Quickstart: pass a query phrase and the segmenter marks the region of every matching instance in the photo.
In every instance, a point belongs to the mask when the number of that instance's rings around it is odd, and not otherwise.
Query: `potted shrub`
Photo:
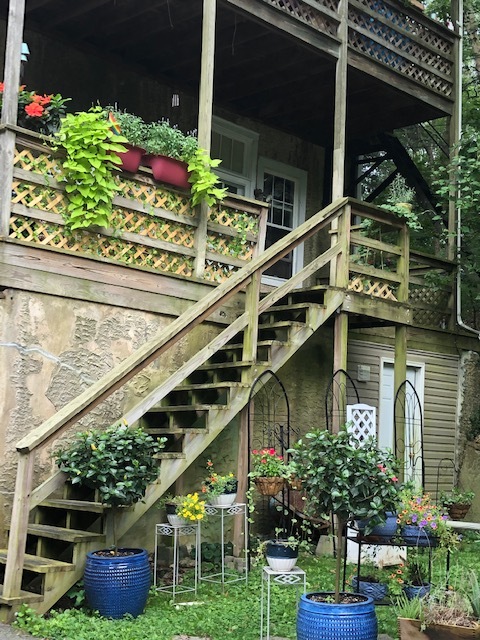
[[[290,478],[291,474],[291,468],[289,464],[285,462],[283,456],[279,455],[274,448],[264,448],[259,450],[255,449],[251,451],[251,469],[248,476],[253,482],[261,495],[267,495],[274,496],[283,489],[286,479]]]
[[[132,429],[125,422],[115,424],[103,431],[89,431],[78,433],[74,442],[55,451],[55,459],[61,470],[67,474],[69,482],[97,490],[100,502],[115,508],[134,504],[144,497],[147,486],[157,479],[159,462],[156,458],[164,446],[165,438],[154,438],[140,428]],[[90,607],[106,617],[120,618],[127,613],[133,616],[139,615],[144,609],[151,581],[151,575],[147,551],[140,548],[117,548],[104,549],[88,553],[84,578],[85,593]],[[113,514],[113,526],[115,523],[115,514]]]
[[[108,106],[104,108],[108,115],[108,121],[113,132],[126,138],[128,142],[124,144],[127,150],[117,154],[121,161],[120,169],[133,173],[137,172],[145,152],[145,142],[147,126],[141,117],[126,111],[121,111],[112,106]]]
[[[406,596],[399,596],[395,608],[398,618],[398,624],[400,640],[464,640],[468,638],[480,638],[480,591],[476,574],[472,571],[464,581],[462,590],[443,590],[437,594],[422,598],[415,598],[409,601]]]
[[[238,486],[238,482],[233,472],[223,475],[218,474],[214,469],[214,463],[208,458],[207,465],[208,476],[203,482],[201,490],[207,503],[213,506],[230,506],[235,502]]]
[[[461,491],[458,487],[454,487],[451,491],[442,492],[440,496],[440,504],[447,510],[449,517],[453,520],[462,520],[468,512],[475,497],[475,493],[471,491]]]
[[[18,126],[46,135],[51,135],[57,131],[60,125],[61,119],[65,114],[66,110],[65,103],[72,99],[70,98],[64,98],[59,94],[40,94],[35,91],[27,90],[25,85],[21,85],[18,95],[18,101],[17,122]],[[3,104],[3,99],[4,83],[0,81],[0,110]]]
[[[302,479],[312,516],[329,519],[332,512],[336,517],[337,552],[334,593],[317,592],[304,594],[301,598],[297,618],[297,640],[323,640],[327,638],[353,637],[365,640],[375,640],[377,636],[377,622],[372,598],[356,594],[340,593],[343,551],[343,533],[348,521],[354,518],[370,518],[373,525],[383,521],[385,512],[395,510],[398,502],[397,479],[397,462],[391,452],[379,450],[372,439],[356,443],[344,426],[337,434],[323,430],[318,430],[308,433],[296,443],[291,451],[297,472]]]

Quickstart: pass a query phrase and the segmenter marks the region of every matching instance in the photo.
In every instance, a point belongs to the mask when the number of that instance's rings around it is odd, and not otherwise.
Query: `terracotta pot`
[[[153,176],[155,180],[176,186],[183,189],[190,189],[190,184],[188,178],[187,164],[176,159],[160,155],[147,155],[144,159],[144,164],[151,167]]]
[[[254,479],[255,484],[257,489],[261,495],[274,496],[282,490],[286,481],[280,477],[259,477]]]
[[[398,625],[400,640],[462,640],[467,639],[480,638],[480,627],[463,627],[459,626],[435,624],[436,625],[430,625],[422,632],[420,628],[420,621],[403,618],[398,618]]]

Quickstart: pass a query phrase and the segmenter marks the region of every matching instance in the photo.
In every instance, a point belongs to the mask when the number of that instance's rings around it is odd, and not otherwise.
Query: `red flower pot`
[[[189,189],[190,187],[188,180],[189,173],[188,172],[186,163],[166,156],[158,155],[147,155],[144,163],[151,167],[154,179],[158,181],[173,185],[183,189]]]
[[[139,147],[134,146],[129,144],[124,144],[128,151],[121,153],[117,153],[121,161],[120,169],[127,172],[136,173],[138,170],[143,156],[145,152],[145,150]]]

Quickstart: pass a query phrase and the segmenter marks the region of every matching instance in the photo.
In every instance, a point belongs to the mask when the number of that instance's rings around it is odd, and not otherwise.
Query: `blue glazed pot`
[[[421,598],[427,596],[430,592],[431,585],[427,583],[423,585],[406,585],[404,588],[404,592],[409,600],[413,599],[416,597]]]
[[[427,547],[436,547],[438,544],[438,538],[425,529],[414,525],[403,525],[401,532],[403,541],[410,546]]]
[[[127,613],[135,617],[142,613],[145,607],[151,582],[151,575],[147,551],[143,549],[125,549],[118,549],[119,553],[130,553],[130,555],[109,555],[109,550],[105,550],[88,553],[84,576],[84,584],[87,601],[91,609],[98,611],[102,616],[116,619],[121,618]]]
[[[293,547],[279,541],[271,540],[266,543],[265,553],[268,564],[273,569],[277,571],[290,571],[295,566],[298,556],[298,546]]]
[[[297,640],[377,640],[377,621],[373,599],[366,596],[362,602],[348,604],[337,604],[312,601],[311,597],[321,595],[333,597],[332,593],[309,593],[301,596],[297,617]]]
[[[376,602],[381,601],[386,597],[388,590],[388,585],[382,583],[376,582],[370,582],[362,579],[358,580],[356,576],[351,579],[352,588],[356,592],[371,598]]]
[[[384,524],[378,525],[373,528],[371,532],[366,535],[378,536],[386,538],[392,538],[396,535],[397,531],[397,514],[393,512],[385,512],[386,519]],[[356,525],[359,530],[363,531],[366,527],[368,525],[369,519],[356,520]]]

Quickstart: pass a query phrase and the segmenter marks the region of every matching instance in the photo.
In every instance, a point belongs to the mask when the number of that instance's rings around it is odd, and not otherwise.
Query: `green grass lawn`
[[[228,584],[222,594],[221,585],[202,582],[195,597],[187,593],[178,596],[176,603],[172,603],[170,594],[152,592],[145,613],[137,618],[114,621],[104,619],[81,610],[71,609],[44,618],[26,617],[27,629],[34,635],[55,640],[168,640],[177,635],[207,636],[213,640],[258,640],[260,623],[261,568],[254,568],[249,575],[247,586],[244,582]],[[295,587],[273,585],[271,599],[271,635],[295,640],[296,604],[299,593]],[[316,558],[305,555],[299,558],[298,565],[307,572],[307,591],[327,591],[333,589],[334,577],[334,559],[329,557]],[[450,585],[461,584],[462,572],[474,568],[480,576],[480,541],[471,536],[451,558]],[[393,606],[378,606],[376,610],[379,624],[379,631],[397,639],[396,618]],[[446,581],[444,552],[435,551],[433,559],[433,583],[442,585]],[[187,604],[179,604],[182,597]]]

